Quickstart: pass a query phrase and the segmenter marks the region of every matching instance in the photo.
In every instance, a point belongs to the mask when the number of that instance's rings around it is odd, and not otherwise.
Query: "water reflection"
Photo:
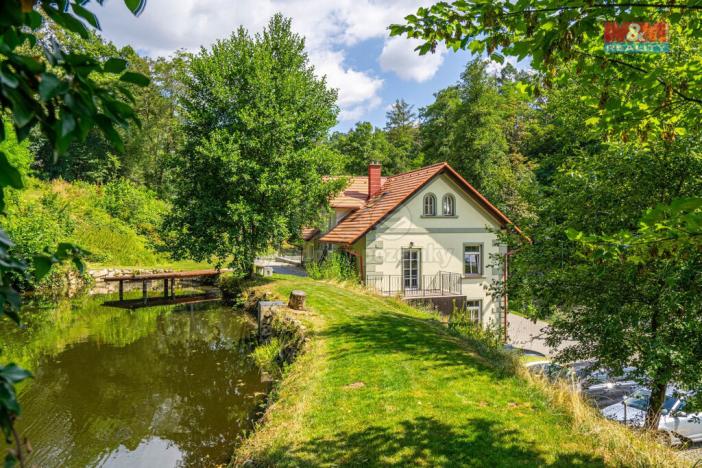
[[[250,425],[250,416],[266,390],[256,369],[247,357],[242,338],[250,332],[249,321],[221,305],[197,305],[192,313],[182,306],[149,308],[132,311],[94,307],[99,299],[90,299],[77,305],[65,306],[36,311],[26,329],[19,333],[8,334],[11,352],[36,372],[34,381],[22,389],[20,397],[24,409],[19,427],[35,447],[29,462],[42,466],[204,466],[226,462],[234,442]]]

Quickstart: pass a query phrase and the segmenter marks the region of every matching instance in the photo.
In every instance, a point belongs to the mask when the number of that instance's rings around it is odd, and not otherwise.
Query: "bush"
[[[322,262],[311,262],[306,265],[306,269],[309,276],[314,279],[318,279],[345,281],[351,281],[358,282],[359,278],[354,259],[350,255],[339,252],[331,252]]]
[[[167,203],[157,198],[155,194],[146,188],[141,187],[126,179],[119,179],[105,184],[99,204],[107,213],[131,226],[139,233],[148,237],[153,240],[157,239],[157,234],[162,222],[163,216],[167,209]]]
[[[280,357],[282,353],[282,345],[279,339],[273,336],[268,343],[257,346],[251,354],[252,357],[257,366],[263,371],[275,378],[279,377],[282,371],[280,361]]]
[[[26,189],[8,191],[7,198],[8,216],[0,219],[1,224],[15,244],[13,249],[16,254],[30,263],[33,257],[48,250],[52,253],[60,242],[70,242],[89,252],[83,260],[117,266],[147,266],[160,264],[170,261],[166,256],[158,254],[154,246],[161,243],[157,233],[162,215],[167,211],[167,203],[158,199],[149,191],[126,181],[117,181],[104,187],[81,182],[70,183],[60,180],[46,182],[26,177]],[[16,278],[16,285],[24,290],[38,287],[30,278]],[[45,280],[49,289],[55,289],[62,278],[66,276],[63,272]]]
[[[505,350],[503,340],[503,332],[500,326],[495,323],[491,323],[484,327],[480,324],[471,320],[470,313],[466,310],[455,307],[449,317],[448,325],[448,329],[453,333],[460,336],[471,344],[478,352],[482,356],[487,358],[496,363],[503,364],[503,370],[513,374],[519,366],[519,359],[516,353],[512,353]]]

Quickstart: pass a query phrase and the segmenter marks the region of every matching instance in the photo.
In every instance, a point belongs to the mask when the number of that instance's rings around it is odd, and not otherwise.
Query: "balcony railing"
[[[400,295],[404,297],[424,297],[458,295],[462,295],[461,286],[461,275],[457,273],[443,272],[441,271],[432,275],[419,275],[415,281],[405,281],[402,275],[388,275],[373,273],[366,274],[366,286],[384,295]]]

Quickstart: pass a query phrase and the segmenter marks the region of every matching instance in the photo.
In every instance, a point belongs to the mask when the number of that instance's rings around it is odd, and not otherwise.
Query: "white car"
[[[685,408],[687,395],[673,387],[668,387],[660,418],[659,428],[690,441],[695,442],[702,442],[702,413],[686,413]],[[645,388],[638,388],[633,394],[621,402],[607,407],[602,410],[602,414],[607,418],[635,426],[643,426],[650,396],[650,391]]]

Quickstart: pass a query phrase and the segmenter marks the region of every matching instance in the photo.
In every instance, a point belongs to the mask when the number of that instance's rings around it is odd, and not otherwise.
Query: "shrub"
[[[449,317],[448,324],[448,329],[453,333],[459,335],[465,340],[469,342],[478,352],[481,355],[500,365],[506,371],[512,373],[519,367],[519,359],[517,354],[505,350],[503,343],[503,335],[501,327],[495,323],[491,323],[484,327],[479,323],[471,320],[470,313],[466,310],[455,307]]]
[[[147,236],[153,240],[157,240],[157,234],[162,222],[163,216],[167,209],[167,203],[157,198],[155,194],[146,188],[141,187],[126,179],[119,179],[105,184],[99,204],[105,211],[113,217],[121,220],[133,228],[139,233]]]
[[[325,259],[320,262],[311,262],[306,265],[306,269],[309,276],[314,279],[320,279],[344,281],[351,281],[358,282],[359,278],[354,259],[350,255],[335,251],[330,253]]]
[[[281,372],[280,358],[282,351],[282,343],[278,338],[274,337],[267,343],[257,346],[251,354],[252,357],[257,366],[263,371],[276,378],[280,376]]]

